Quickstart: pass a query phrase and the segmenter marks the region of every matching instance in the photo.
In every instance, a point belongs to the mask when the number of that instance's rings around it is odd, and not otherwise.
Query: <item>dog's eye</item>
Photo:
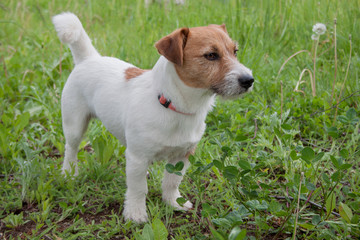
[[[238,49],[235,49],[234,51],[234,55],[237,56]]]
[[[211,61],[218,60],[219,58],[219,54],[214,52],[206,54],[204,56],[207,60]]]

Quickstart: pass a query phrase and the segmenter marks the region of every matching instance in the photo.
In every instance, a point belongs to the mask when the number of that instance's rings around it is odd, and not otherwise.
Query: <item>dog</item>
[[[219,95],[226,99],[232,99],[252,90],[254,81],[251,70],[238,62],[236,55],[238,48],[234,41],[229,37],[225,25],[212,25],[201,27],[179,28],[154,44],[161,56],[151,70],[143,70],[131,64],[115,58],[101,56],[93,46],[79,19],[73,13],[63,13],[53,17],[52,20],[61,42],[70,46],[75,65],[63,89],[61,100],[63,130],[66,142],[62,172],[78,175],[77,155],[80,142],[91,118],[99,118],[104,125],[126,148],[126,180],[127,188],[125,197],[123,214],[125,219],[141,223],[147,221],[146,201],[147,187],[147,167],[154,161],[165,160],[174,165],[181,161],[185,163],[180,176],[165,171],[162,186],[162,197],[165,202],[180,210],[190,210],[193,205],[188,201],[181,206],[176,201],[180,196],[179,185],[189,164],[188,158],[194,151],[205,130],[205,118],[214,105],[215,96]]]

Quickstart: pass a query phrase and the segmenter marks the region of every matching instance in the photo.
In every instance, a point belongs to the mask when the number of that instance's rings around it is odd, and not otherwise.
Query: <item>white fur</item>
[[[90,57],[98,57],[100,56],[96,50],[91,43],[91,41],[87,34],[83,28],[81,23],[79,19],[74,14],[67,12],[54,16],[52,20],[59,37],[62,42],[69,45],[74,59],[75,65]]]
[[[153,69],[127,82],[124,73],[126,69],[134,66],[115,58],[100,56],[91,43],[78,18],[70,13],[64,13],[53,17],[53,23],[61,41],[69,44],[75,61],[75,67],[68,79],[63,90],[61,101],[62,107],[63,129],[66,140],[64,161],[62,171],[78,174],[77,161],[78,148],[90,118],[95,117],[99,118],[109,131],[120,140],[122,144],[126,146],[126,177],[127,189],[124,210],[124,218],[140,222],[147,221],[147,217],[145,201],[147,190],[146,174],[148,165],[157,160],[167,160],[175,165],[179,161],[186,163],[182,173],[184,173],[189,164],[185,155],[193,149],[201,138],[205,129],[204,119],[214,103],[214,94],[209,90],[189,87],[184,84],[177,75],[173,64],[164,57],[160,57]],[[192,208],[192,204],[188,202],[181,206],[175,201],[180,195],[178,188],[183,177],[165,172],[162,187],[164,200],[176,208],[186,210]],[[165,108],[159,103],[157,98],[159,94],[169,97],[176,105],[177,110],[192,113],[192,115],[184,115]]]

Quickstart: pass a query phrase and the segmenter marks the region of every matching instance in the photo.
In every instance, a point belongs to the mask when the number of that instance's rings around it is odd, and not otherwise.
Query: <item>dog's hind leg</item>
[[[179,191],[179,186],[186,171],[189,165],[189,161],[188,158],[180,158],[182,159],[178,159],[169,161],[169,163],[173,164],[174,166],[178,161],[183,161],[184,165],[183,169],[181,171],[181,176],[177,175],[173,173],[169,173],[166,169],[164,172],[164,176],[162,184],[162,188],[163,192],[162,196],[163,200],[172,206],[178,209],[179,210],[188,210],[192,208],[193,206],[191,202],[190,201],[184,202],[186,203],[181,206],[179,205],[176,200],[181,197],[181,195]]]
[[[77,157],[78,149],[82,139],[83,135],[87,128],[90,118],[90,114],[88,110],[87,112],[87,107],[79,103],[82,101],[72,101],[71,104],[67,102],[67,99],[62,99],[62,107],[63,129],[64,133],[66,142],[65,146],[64,163],[63,161],[62,173],[65,174],[67,172],[72,175],[78,175]]]

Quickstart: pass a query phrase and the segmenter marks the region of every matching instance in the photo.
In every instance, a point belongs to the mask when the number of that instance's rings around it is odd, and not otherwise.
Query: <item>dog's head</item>
[[[251,91],[253,86],[254,81],[251,70],[247,68],[238,61],[236,55],[238,50],[237,45],[229,36],[224,25],[210,25],[205,27],[185,28],[178,29],[172,33],[159,40],[155,45],[161,55],[165,57],[174,64],[177,73],[182,81],[187,85],[191,87],[209,89],[215,93],[226,98],[230,98],[238,96],[243,93]]]

